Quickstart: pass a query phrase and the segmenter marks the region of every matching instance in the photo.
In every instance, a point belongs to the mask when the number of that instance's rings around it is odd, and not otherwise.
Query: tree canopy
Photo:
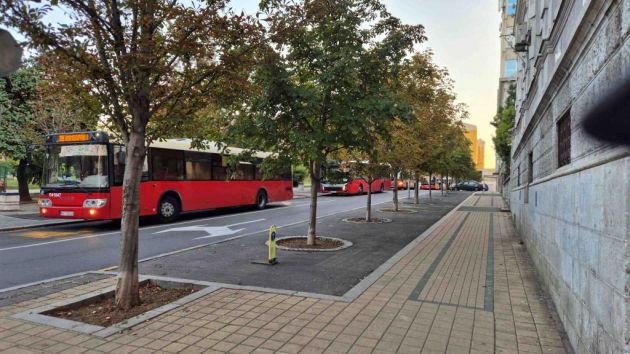
[[[416,44],[425,39],[423,27],[406,25],[388,12],[379,0],[346,0],[333,2],[322,0],[296,2],[268,0],[260,3],[269,23],[269,45],[262,56],[253,79],[259,90],[244,107],[239,107],[228,119],[232,125],[231,134],[242,137],[240,144],[273,151],[289,156],[309,167],[312,183],[312,208],[309,243],[315,241],[315,222],[316,194],[319,187],[320,169],[330,154],[343,149],[370,151],[375,149],[375,139],[378,134],[386,134],[388,121],[399,115],[404,108],[391,86],[391,78],[397,75],[399,65]]]
[[[184,127],[192,121],[190,117],[208,106],[224,104],[239,93],[238,84],[248,80],[252,54],[261,43],[263,28],[254,17],[236,14],[227,7],[228,0],[209,1],[201,4],[162,0],[148,1],[122,0],[107,1],[97,0],[51,0],[34,3],[26,0],[0,2],[1,23],[14,28],[26,35],[32,48],[55,56],[68,71],[69,85],[76,87],[87,85],[89,93],[98,100],[106,118],[101,122],[119,135],[127,149],[123,182],[123,206],[120,272],[116,293],[116,304],[125,309],[139,304],[137,259],[138,251],[139,193],[142,168],[147,149],[147,143]],[[69,21],[62,23],[50,24],[45,17],[53,11],[63,11]]]

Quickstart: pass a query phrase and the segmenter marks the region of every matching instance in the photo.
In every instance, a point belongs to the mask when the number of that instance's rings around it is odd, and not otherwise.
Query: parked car
[[[455,190],[472,191],[483,191],[484,189],[483,185],[479,182],[470,180],[457,184]]]

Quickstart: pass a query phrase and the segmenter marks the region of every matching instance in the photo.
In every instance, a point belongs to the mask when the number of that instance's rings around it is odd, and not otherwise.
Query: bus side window
[[[113,155],[114,174],[113,172],[114,180],[114,185],[121,185],[123,184],[125,165],[126,167],[126,150],[125,146],[119,145],[114,145],[113,149],[114,157]],[[149,178],[148,174],[149,170],[148,165],[148,159],[146,155],[143,164],[141,180],[146,182]]]
[[[186,180],[195,180],[199,181],[206,180],[211,180],[211,160],[209,155],[204,153],[186,152],[185,155]]]
[[[148,157],[146,154],[144,160],[143,165],[141,179],[141,181],[148,181],[149,179],[149,174]]]
[[[212,180],[225,181],[227,180],[227,165],[224,161],[223,156],[219,154],[212,154]]]
[[[152,151],[152,167],[154,180],[184,180],[184,174],[183,151],[160,149],[153,148]]]
[[[125,147],[120,145],[114,145],[113,150],[113,164],[114,170],[113,168],[114,185],[122,185],[124,176],[125,164]]]
[[[254,180],[259,180],[257,181],[263,180],[263,171],[261,166],[263,162],[263,159],[257,157],[254,168],[255,169],[254,176]]]
[[[235,173],[233,173],[232,179],[234,180],[249,181],[254,180],[254,165],[250,163],[245,163],[241,162],[236,169]]]

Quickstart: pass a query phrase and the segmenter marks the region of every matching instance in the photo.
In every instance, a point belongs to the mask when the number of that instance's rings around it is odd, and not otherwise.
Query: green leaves
[[[261,90],[248,100],[246,109],[238,108],[229,119],[237,121],[230,131],[232,136],[239,136],[243,143],[262,149],[272,149],[291,156],[305,164],[311,161],[324,161],[329,154],[341,149],[374,150],[377,136],[387,133],[387,122],[395,117],[404,105],[399,102],[391,85],[391,76],[406,54],[412,50],[414,44],[424,40],[422,26],[406,26],[386,12],[381,2],[373,0],[347,0],[331,2],[322,0],[298,2],[270,1],[260,3],[269,21],[269,46],[257,65],[254,83]]]
[[[6,78],[0,78],[0,153],[13,159],[19,160],[25,157],[28,145],[33,142],[32,137],[29,133],[28,127],[32,125],[33,115],[31,104],[33,99],[36,95],[36,90],[40,80],[40,75],[36,67],[32,64],[28,64]]]
[[[491,124],[496,127],[495,137],[493,137],[493,141],[497,155],[504,162],[505,170],[499,172],[509,174],[510,169],[511,155],[512,131],[516,114],[515,109],[515,103],[516,89],[515,85],[511,85],[509,89],[505,104],[501,107],[499,109]]]

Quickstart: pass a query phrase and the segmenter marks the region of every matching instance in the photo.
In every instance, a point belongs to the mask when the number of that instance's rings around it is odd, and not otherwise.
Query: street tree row
[[[426,39],[422,25],[406,25],[391,14],[380,0],[262,0],[257,15],[234,14],[227,0],[188,2],[157,0],[45,0],[39,1],[14,0],[0,2],[1,23],[25,35],[31,49],[61,69],[53,78],[61,88],[34,100],[41,103],[63,93],[93,108],[93,114],[126,144],[126,167],[123,180],[123,215],[121,223],[121,253],[115,304],[124,309],[139,304],[138,279],[138,242],[139,192],[142,165],[149,144],[158,139],[176,135],[193,137],[198,145],[208,138],[251,149],[273,151],[279,156],[307,166],[312,181],[310,222],[308,229],[309,244],[315,243],[317,199],[322,166],[330,156],[343,152],[365,156],[368,161],[391,164],[397,177],[401,171],[456,174],[466,161],[458,122],[465,114],[463,107],[457,105],[446,72],[433,64],[429,53],[414,53],[414,48]],[[10,97],[3,100],[2,119],[17,124],[34,109],[26,106],[23,112],[4,114],[9,101],[18,102],[22,91],[8,90]],[[68,98],[67,104],[73,116],[82,116],[84,107]],[[64,22],[50,24],[49,15],[65,13]],[[19,160],[25,155],[20,151],[12,155]],[[64,128],[75,128],[74,124],[64,123]]]

